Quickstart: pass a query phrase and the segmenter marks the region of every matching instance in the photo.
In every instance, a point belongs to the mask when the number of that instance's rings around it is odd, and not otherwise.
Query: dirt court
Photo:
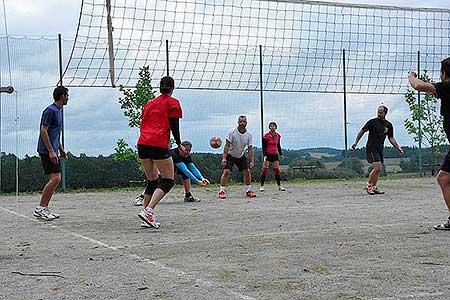
[[[31,215],[38,202],[38,195],[0,197],[0,226],[2,233],[0,248],[0,299],[215,299],[450,299],[450,232],[434,231],[431,226],[446,220],[446,210],[435,178],[380,180],[385,195],[368,196],[363,191],[364,181],[286,183],[287,192],[276,191],[273,184],[268,184],[264,193],[257,192],[257,198],[245,199],[242,185],[229,187],[226,200],[216,199],[218,187],[195,188],[192,193],[203,200],[199,203],[183,203],[183,190],[179,185],[157,206],[157,216],[161,223],[160,230],[141,228],[137,214],[141,208],[130,205],[136,192],[107,192],[103,193],[55,194],[51,207],[63,217],[51,222],[37,220]]]

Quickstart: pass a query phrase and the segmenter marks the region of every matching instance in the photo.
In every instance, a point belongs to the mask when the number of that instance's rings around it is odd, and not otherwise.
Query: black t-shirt
[[[436,97],[441,99],[441,103],[440,114],[443,116],[444,120],[444,130],[448,138],[450,138],[450,82],[439,82],[434,84],[436,91],[435,95]]]
[[[193,161],[190,155],[184,157],[180,155],[179,150],[178,148],[174,148],[170,150],[170,154],[173,160],[173,163],[176,164],[182,162],[186,164],[193,162]]]
[[[384,143],[386,136],[393,137],[393,128],[392,124],[388,121],[384,119],[377,118],[373,118],[368,121],[361,130],[369,131],[369,134],[366,146],[366,152],[375,152],[382,153],[384,148]]]

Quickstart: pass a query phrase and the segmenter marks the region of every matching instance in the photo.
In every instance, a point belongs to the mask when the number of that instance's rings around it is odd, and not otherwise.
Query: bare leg
[[[437,176],[437,180],[442,192],[443,196],[444,199],[448,209],[450,212],[450,173],[442,170],[440,170]]]
[[[381,169],[382,165],[381,162],[374,162],[373,164],[374,168],[373,169],[370,173],[369,176],[368,183],[375,186],[378,181],[379,174],[381,173]]]
[[[155,160],[153,161],[160,173],[162,177],[162,179],[169,179],[174,180],[174,167],[172,158],[171,157],[166,159],[160,160]],[[157,188],[153,194],[151,198],[149,206],[153,209],[154,209],[161,199],[165,196],[165,192],[160,188]]]
[[[49,180],[43,189],[40,202],[40,206],[43,207],[48,207],[51,198],[54,192],[54,191],[60,182],[61,180],[61,173],[51,173],[49,176]]]

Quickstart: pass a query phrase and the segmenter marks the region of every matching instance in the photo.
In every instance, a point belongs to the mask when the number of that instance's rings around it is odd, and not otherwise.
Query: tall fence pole
[[[62,39],[61,34],[58,34],[59,57],[59,72],[60,78],[59,83],[61,87],[63,84],[63,74],[62,67],[63,69],[62,62]],[[66,190],[66,168],[65,160],[61,160],[61,185],[63,190]],[[64,120],[64,110],[62,105],[61,109],[62,119],[62,128],[61,143],[63,148],[65,149]]]
[[[167,75],[168,77],[170,73],[169,70],[169,42],[170,41],[166,40],[166,61],[167,71]]]
[[[345,143],[344,141],[345,147],[345,154],[344,158],[345,160],[345,164],[348,168],[348,142],[347,121],[347,99],[346,78],[346,54],[345,49],[342,50],[343,66],[343,98],[344,124],[344,135]]]
[[[262,45],[259,45],[260,59],[260,112],[261,132],[261,142],[263,141],[264,131],[264,113],[263,94],[263,62]],[[264,153],[262,153],[262,162],[264,159]]]
[[[420,112],[419,115],[418,125],[419,137],[419,172],[422,177],[423,172],[422,157],[422,137],[421,118],[421,114]],[[417,75],[420,79],[420,51],[418,51],[417,54],[417,71],[418,73]],[[421,94],[419,90],[417,94],[418,102],[418,108],[419,112],[423,111],[422,110],[421,105]]]

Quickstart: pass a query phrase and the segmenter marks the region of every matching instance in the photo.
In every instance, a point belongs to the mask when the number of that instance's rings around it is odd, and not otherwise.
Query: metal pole
[[[419,172],[422,177],[423,172],[422,159],[422,137],[421,118],[421,110],[422,112],[421,103],[421,94],[419,90],[417,94],[418,102],[419,118],[418,122],[419,142]],[[419,79],[420,77],[420,51],[418,51],[417,54],[417,70],[418,74],[417,75]]]
[[[343,102],[344,118],[344,126],[345,152],[344,160],[345,158],[345,164],[348,168],[348,145],[347,118],[347,100],[346,79],[346,55],[345,50],[344,48],[342,53],[343,55],[343,96],[344,104]]]
[[[169,42],[170,41],[166,40],[166,57],[167,71],[167,75],[168,77],[170,73],[169,72]]]
[[[261,142],[262,142],[264,134],[264,116],[263,93],[263,62],[262,49],[262,45],[259,45],[260,59],[260,112],[261,132]],[[264,155],[262,152],[262,162],[264,158]]]
[[[59,57],[59,68],[60,78],[59,83],[61,87],[63,85],[62,56],[62,41],[61,34],[58,34]],[[62,189],[66,191],[66,177],[65,160],[61,160],[61,181]],[[64,133],[64,113],[63,106],[61,107],[62,121],[62,128],[61,143],[64,149],[65,148]]]

